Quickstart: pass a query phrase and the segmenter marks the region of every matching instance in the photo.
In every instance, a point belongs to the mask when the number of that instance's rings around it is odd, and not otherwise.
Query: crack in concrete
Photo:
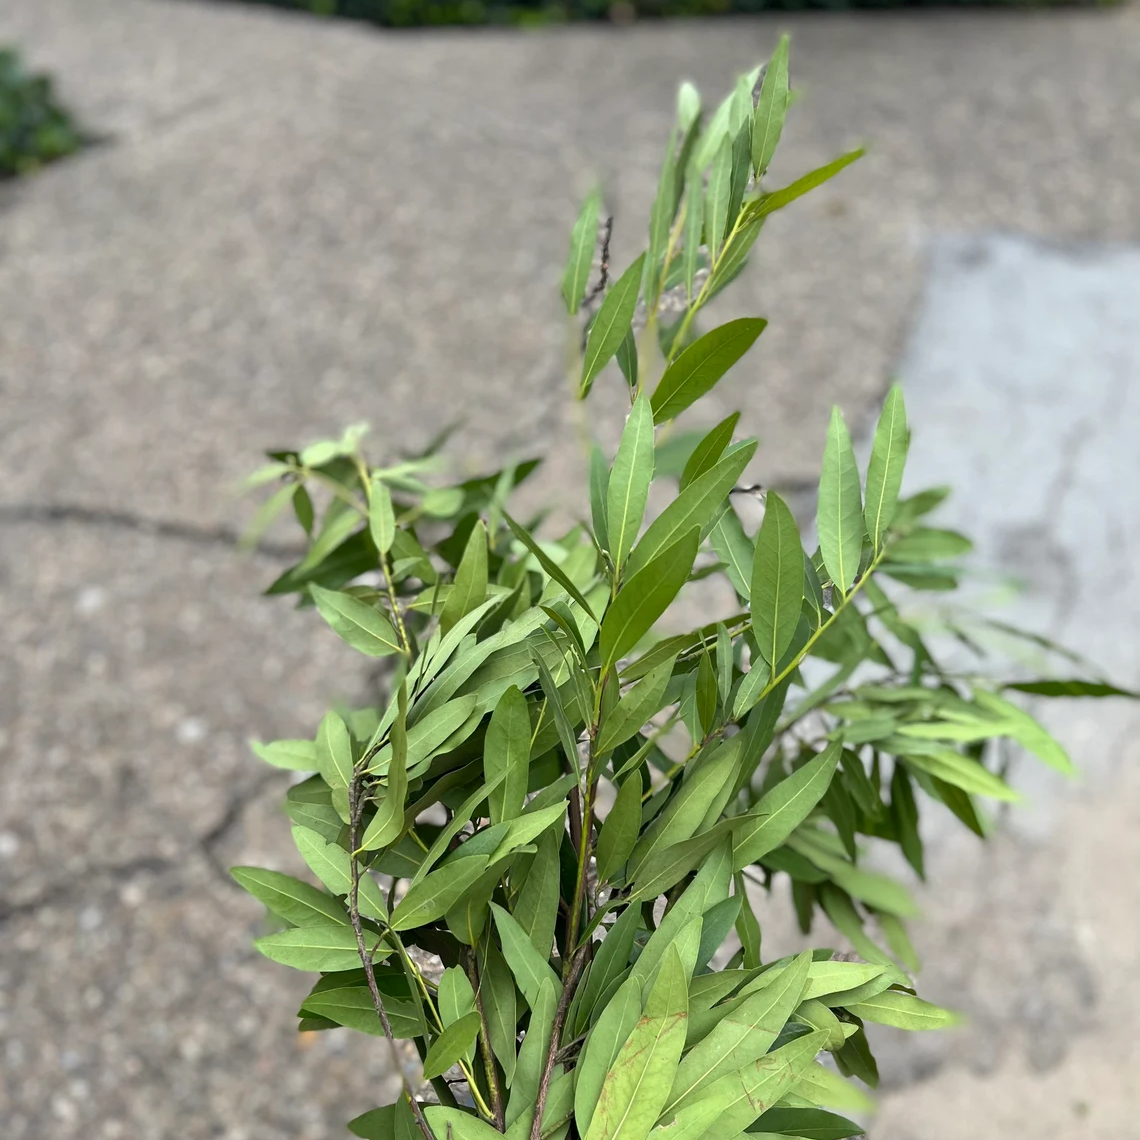
[[[95,508],[74,504],[0,504],[0,523],[29,523],[47,525],[74,523],[99,528],[124,529],[147,535],[197,544],[236,547],[241,539],[240,532],[223,525],[210,527],[167,519],[154,519],[131,512],[105,508]],[[261,541],[252,552],[271,558],[298,558],[304,555],[304,547],[294,544]]]

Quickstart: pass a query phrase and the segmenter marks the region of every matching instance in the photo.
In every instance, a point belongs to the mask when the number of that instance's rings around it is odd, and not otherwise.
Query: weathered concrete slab
[[[561,379],[557,281],[569,222],[588,179],[602,174],[618,217],[617,252],[628,253],[649,201],[676,80],[689,74],[710,94],[768,50],[783,26],[796,32],[799,103],[776,176],[789,178],[866,137],[873,155],[771,228],[733,310],[770,316],[765,342],[723,395],[764,438],[761,478],[813,478],[830,401],[869,415],[902,346],[930,232],[1010,227],[1058,238],[1136,239],[1140,210],[1140,12],[757,20],[549,32],[389,36],[252,9],[144,0],[10,0],[0,8],[0,34],[60,73],[66,95],[107,143],[0,195],[0,624],[0,872],[6,909],[0,917],[0,1119],[11,1137],[335,1137],[346,1117],[383,1098],[384,1052],[333,1033],[303,1052],[289,1016],[302,985],[249,949],[259,909],[225,885],[214,864],[294,865],[276,796],[242,748],[246,736],[310,730],[330,698],[358,693],[368,680],[312,622],[255,595],[273,563],[239,564],[201,528],[242,513],[222,491],[267,445],[315,436],[367,417],[387,448],[421,441],[460,413],[471,422],[457,447],[474,464],[535,445],[552,458],[545,487],[558,491],[577,460],[577,423]],[[1126,963],[1135,898],[1106,911],[1096,885],[1108,860],[1135,866],[1135,794],[1057,812],[1056,833],[1010,835],[1011,869],[996,877],[988,855],[948,847],[939,860],[954,890],[925,930],[930,985],[952,1003],[964,992],[980,1029],[910,1065],[893,1052],[896,1080],[938,1075],[888,1099],[881,1127],[902,1140],[1029,1134],[1012,1119],[986,1130],[970,1112],[1006,1087],[967,1074],[969,1056],[996,1065],[1036,1112],[1061,1080],[1090,1089],[1086,1135],[1127,1135],[1129,1048],[1107,1022]],[[940,332],[918,335],[906,372],[920,432],[943,413],[922,410],[921,389],[950,398],[954,386],[922,364]],[[1052,1072],[1037,1075],[1031,1046],[1072,1032],[1084,1033]],[[1122,417],[1101,415],[1079,470],[1089,473]],[[128,527],[131,512],[174,524],[147,534]],[[998,980],[986,991],[972,967],[988,955]],[[1002,950],[1011,930],[1028,939],[1029,955]],[[959,442],[931,439],[931,455],[958,456]],[[966,931],[984,919],[982,940],[966,951]]]
[[[932,246],[926,296],[900,368],[914,430],[907,478],[912,489],[952,482],[957,491],[937,517],[977,538],[977,565],[1021,580],[1016,596],[991,574],[973,586],[974,603],[1007,622],[1023,623],[1080,651],[1122,685],[1140,689],[1138,563],[1140,549],[1140,344],[1134,315],[1140,310],[1140,248],[1050,243],[998,236],[939,239]],[[1083,771],[1077,787],[1027,758],[1017,761],[1012,779],[1030,800],[1007,814],[1002,834],[990,849],[930,822],[936,853],[928,892],[932,902],[918,937],[927,961],[924,990],[968,1013],[972,1024],[957,1034],[888,1046],[888,1092],[874,1135],[885,1140],[953,1140],[982,1136],[1111,1137],[1129,1134],[1140,1108],[1140,1054],[1131,1028],[1140,1009],[1136,972],[1140,865],[1140,712],[1131,701],[1071,702],[1041,710]],[[1026,655],[1025,669],[1044,665],[1037,653]],[[932,1076],[932,1080],[899,1090],[899,1082]]]

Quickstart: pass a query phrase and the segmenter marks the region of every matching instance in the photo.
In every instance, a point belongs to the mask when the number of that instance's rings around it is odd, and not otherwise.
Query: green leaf
[[[654,422],[658,424],[674,418],[708,392],[749,349],[767,325],[767,321],[760,318],[742,318],[728,322],[709,332],[684,349],[665,371],[653,394],[651,401]]]
[[[801,1000],[817,999],[853,990],[882,978],[882,989],[886,989],[893,981],[897,972],[885,965],[833,960],[813,962],[809,969],[807,981]]]
[[[1032,716],[994,693],[976,687],[974,694],[976,702],[988,711],[1009,721],[1013,738],[1027,750],[1051,767],[1065,775],[1076,775],[1076,770],[1063,748]]]
[[[797,1097],[802,1097],[812,1103],[847,1111],[868,1113],[874,1111],[876,1105],[872,1099],[837,1073],[816,1062],[809,1066],[793,1090]]]
[[[686,1032],[688,979],[676,946],[670,946],[663,956],[658,974],[647,998],[643,1014],[624,1043],[606,1076],[584,1140],[644,1140],[666,1101],[685,1042]]]
[[[941,1029],[959,1024],[962,1020],[960,1016],[902,991],[887,989],[877,995],[846,1007],[853,1014],[863,1020],[912,1031]]]
[[[325,972],[350,970],[359,967],[360,962],[355,933],[349,926],[338,924],[297,927],[256,939],[254,944],[258,951],[271,960],[300,970]],[[369,944],[378,940],[375,935],[365,934]],[[389,952],[385,950],[379,956],[384,956]]]
[[[723,564],[725,572],[737,593],[746,602],[749,598],[754,554],[752,542],[746,536],[739,518],[730,505],[721,515],[710,533],[710,542],[718,557]]]
[[[488,576],[487,539],[485,524],[478,519],[470,534],[463,555],[455,575],[452,589],[449,593],[440,616],[440,628],[446,633],[456,622],[483,602],[487,596]]]
[[[619,368],[631,390],[636,390],[638,382],[638,355],[637,342],[632,326],[627,332],[618,349],[616,357]]]
[[[715,262],[721,250],[727,227],[731,189],[733,149],[731,137],[726,135],[718,148],[710,170],[706,191],[705,208],[705,236],[711,259]]]
[[[685,183],[685,192],[686,198],[682,256],[686,295],[691,304],[694,297],[694,285],[696,273],[700,258],[705,212],[703,179],[699,170],[691,164],[686,172]]]
[[[774,671],[793,639],[802,609],[804,582],[804,556],[797,525],[789,508],[775,492],[768,492],[762,526],[757,535],[750,592],[754,634],[762,657]]]
[[[543,834],[538,850],[527,871],[512,912],[519,925],[528,933],[535,948],[544,958],[550,958],[558,912],[560,874],[559,851],[562,832],[549,829]]]
[[[743,964],[745,969],[757,969],[761,963],[761,955],[762,931],[748,898],[745,881],[742,874],[738,872],[734,878],[734,892],[741,900],[741,909],[735,924],[737,933],[743,952]]]
[[[598,237],[598,225],[601,201],[599,189],[594,188],[587,195],[572,229],[569,258],[564,271],[561,287],[562,296],[571,315],[576,314],[584,297],[589,280]]]
[[[436,750],[451,740],[460,729],[469,724],[478,703],[477,697],[472,693],[447,702],[426,712],[407,731],[406,747],[407,751],[406,764],[410,771],[428,759]],[[372,774],[386,774],[393,756],[393,744],[391,741],[376,753],[367,770]]]
[[[481,876],[488,866],[489,858],[483,854],[454,859],[426,876],[422,881],[411,887],[392,913],[391,920],[392,929],[398,932],[419,927],[443,917]]]
[[[651,717],[659,711],[665,702],[667,687],[676,662],[676,655],[672,655],[668,660],[649,671],[641,681],[626,692],[617,704],[605,717],[598,735],[596,750],[599,755],[603,755],[635,736]]]
[[[673,1111],[699,1098],[703,1091],[724,1075],[738,1071],[765,1055],[802,999],[811,961],[811,951],[804,951],[768,985],[748,997],[720,1020],[713,1030],[690,1050],[678,1068],[666,1111]]]
[[[819,541],[825,567],[841,594],[846,595],[854,582],[858,569],[863,541],[864,523],[860,499],[860,479],[851,440],[840,410],[836,406],[832,412],[819,487],[818,522]]]
[[[296,847],[309,867],[326,888],[336,895],[348,896],[351,890],[351,863],[349,853],[335,843],[327,842],[319,833],[302,826],[292,828],[292,834]],[[387,909],[379,887],[369,875],[362,873],[359,880],[358,901],[361,915],[382,921],[387,921]]]
[[[666,248],[677,202],[674,156],[676,150],[677,132],[673,130],[668,141],[660,173],[657,191],[650,215],[649,239],[644,274],[644,294],[647,299],[658,297],[661,264]]]
[[[346,1127],[352,1134],[365,1140],[397,1140],[395,1129],[395,1117],[396,1105],[387,1105],[364,1113],[348,1122]]]
[[[790,1136],[805,1140],[842,1140],[864,1134],[864,1129],[844,1117],[816,1108],[784,1107],[774,1107],[762,1115],[751,1128],[753,1132]]]
[[[507,1087],[512,1083],[517,1060],[517,994],[513,978],[507,965],[493,939],[487,938],[482,941],[480,948],[481,967],[480,990],[488,1023],[488,1031],[492,1050],[503,1069]]]
[[[424,1109],[424,1114],[437,1139],[442,1140],[446,1137],[450,1140],[501,1140],[502,1134],[486,1122],[468,1112],[461,1109],[428,1104]]]
[[[265,744],[255,740],[250,742],[251,750],[262,760],[276,767],[289,770],[314,772],[318,770],[316,747],[312,741],[288,739]]]
[[[343,906],[335,899],[307,883],[285,874],[256,867],[239,866],[230,869],[230,873],[240,886],[260,901],[273,913],[298,927],[314,925],[348,924],[349,918]]]
[[[750,120],[746,119],[740,125],[734,137],[728,213],[728,227],[730,231],[741,213],[741,207],[751,173],[750,166],[751,136],[752,132]]]
[[[599,834],[597,848],[597,873],[599,882],[607,882],[626,863],[637,841],[641,823],[641,779],[636,773],[627,778],[619,790],[613,806],[609,812]]]
[[[504,957],[519,988],[532,1010],[538,1001],[544,980],[549,980],[560,990],[557,976],[545,956],[535,949],[529,935],[509,913],[496,903],[492,902],[491,909],[499,935]]]
[[[481,1025],[481,1020],[477,1012],[471,1012],[446,1027],[429,1049],[423,1063],[423,1073],[425,1080],[440,1076],[466,1055],[476,1041]]]
[[[733,869],[738,872],[782,844],[819,803],[831,782],[841,753],[841,743],[832,741],[823,751],[768,791],[753,809],[744,816],[735,836],[733,856]]]
[[[353,762],[351,741],[346,724],[336,713],[329,711],[323,718],[317,733],[316,752],[319,772],[331,789],[346,789],[353,778]]]
[[[512,819],[521,813],[527,790],[531,741],[531,725],[527,701],[517,686],[511,685],[499,699],[488,725],[483,752],[483,761],[486,783],[494,788],[488,794],[489,808],[493,824]]]
[[[887,396],[877,425],[867,472],[865,517],[866,529],[876,555],[882,547],[884,537],[895,516],[902,479],[909,439],[905,408],[901,389],[897,384],[892,386]]]
[[[579,394],[581,399],[587,396],[597,375],[616,353],[631,325],[636,308],[642,277],[645,257],[643,253],[622,275],[608,292],[590,328],[584,358]]]
[[[806,1074],[816,1055],[826,1044],[827,1034],[815,1032],[799,1037],[778,1049],[764,1055],[708,1086],[704,1096],[722,1106],[717,1122],[705,1135],[704,1140],[717,1140],[721,1137],[732,1137],[749,1126],[757,1116],[772,1107],[788,1093]]]
[[[752,164],[758,178],[764,175],[776,150],[782,131],[789,102],[788,49],[788,37],[783,35],[767,67],[753,119],[751,146]]]
[[[619,573],[636,541],[643,517],[654,469],[654,422],[648,399],[643,392],[635,401],[626,422],[608,482],[606,515],[611,555],[615,568]]]
[[[1140,693],[1120,688],[1105,682],[1095,682],[1078,679],[1042,679],[1029,681],[1011,682],[1005,688],[1040,696],[1082,698],[1126,697],[1133,699],[1140,699]]]
[[[756,451],[756,440],[749,440],[733,446],[711,469],[688,485],[647,529],[630,556],[627,573],[638,572],[658,553],[695,527],[701,528],[702,536],[717,517],[728,495]]]
[[[375,1011],[370,992],[364,982],[341,984],[346,975],[335,976],[323,978],[306,998],[301,1009],[301,1015],[317,1017],[377,1037],[384,1035],[383,1027]],[[414,1005],[409,1002],[395,1001],[383,996],[383,1004],[394,1036],[398,1039],[411,1039],[423,1032],[423,1024]],[[362,977],[362,971],[357,970],[346,977]]]
[[[919,742],[897,737],[888,739],[881,744],[885,751],[896,751],[907,765],[933,776],[968,793],[983,795],[1000,801],[1016,802],[1021,799],[1020,795],[997,776],[987,770],[977,761],[951,749],[923,745],[920,749]]]
[[[407,707],[406,682],[402,682],[397,692],[397,715],[391,727],[391,757],[388,764],[386,788],[381,802],[361,841],[361,847],[367,851],[389,846],[397,841],[404,832],[405,803],[408,789],[407,765],[409,748],[406,725]]]
[[[391,549],[395,534],[395,521],[393,505],[389,489],[382,479],[373,476],[371,488],[371,495],[369,515],[370,532],[377,549],[381,555],[387,555]]]
[[[679,481],[679,490],[683,491],[696,479],[715,466],[731,442],[733,433],[740,416],[740,412],[735,412],[710,430],[695,447],[687,460]]]
[[[352,647],[369,657],[387,656],[400,650],[399,640],[388,618],[377,608],[349,594],[325,588],[313,582],[308,587],[321,615],[333,630]]]
[[[545,977],[542,982],[532,1009],[530,1022],[518,1055],[518,1061],[505,1116],[508,1127],[524,1116],[533,1124],[533,1117],[542,1074],[550,1045],[555,1014],[561,987],[553,977]]]
[[[631,978],[622,983],[601,1012],[594,1028],[587,1039],[575,1070],[574,1115],[579,1135],[585,1135],[589,1128],[607,1075],[640,1017],[642,1009],[642,996],[639,982]]]
[[[563,569],[549,557],[549,556],[525,529],[524,529],[503,510],[503,517],[516,537],[536,559],[548,575],[561,586],[591,617],[596,619],[592,607]]]
[[[890,563],[904,564],[911,573],[928,570],[923,564],[939,562],[960,557],[973,550],[973,544],[968,538],[952,530],[926,527],[919,527],[889,543],[886,556]],[[941,572],[945,567],[933,567],[927,572]]]
[[[779,210],[829,180],[865,153],[864,148],[858,148],[803,176],[787,186],[769,194],[765,194],[755,202],[750,216],[759,219]]]
[[[626,581],[602,621],[599,643],[603,672],[607,671],[617,660],[636,646],[673,601],[686,581],[695,560],[700,538],[699,530],[695,527],[660,552]]]
[[[598,445],[592,444],[590,454],[589,483],[592,524],[596,540],[601,548],[609,549],[608,525],[605,512],[608,493],[609,470],[602,452]]]

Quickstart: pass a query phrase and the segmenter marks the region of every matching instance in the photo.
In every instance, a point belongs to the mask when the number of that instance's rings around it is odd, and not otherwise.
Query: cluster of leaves
[[[750,538],[731,503],[757,440],[734,440],[738,414],[697,436],[670,435],[670,425],[714,386],[762,334],[763,320],[737,319],[698,336],[694,317],[741,269],[768,216],[844,168],[856,151],[776,191],[762,185],[789,103],[786,41],[766,69],[744,76],[704,125],[698,92],[683,86],[642,254],[607,288],[592,287],[602,205],[591,193],[574,228],[562,292],[570,314],[586,321],[577,387],[584,399],[602,375],[627,386],[631,408],[612,462],[595,446],[589,473],[589,520],[552,539],[508,513],[511,492],[537,465],[522,462],[482,478],[440,486],[437,448],[389,466],[368,465],[359,428],[299,451],[275,452],[253,482],[275,486],[255,529],[290,507],[309,538],[307,554],[269,586],[269,594],[295,594],[358,652],[391,664],[391,697],[378,706],[327,714],[314,738],[256,745],[264,761],[308,775],[285,796],[298,852],[323,887],[270,870],[236,867],[234,876],[284,924],[256,944],[269,959],[321,975],[299,1010],[302,1030],[342,1027],[414,1043],[430,1093],[405,1065],[402,1097],[351,1122],[357,1136],[537,1140],[715,1140],[745,1135],[835,1138],[861,1132],[842,1112],[864,1110],[877,1074],[864,1023],[920,1030],[952,1024],[953,1015],[916,997],[911,975],[918,965],[904,923],[917,909],[904,884],[865,865],[868,840],[897,846],[922,876],[921,802],[947,809],[982,836],[988,827],[983,803],[1015,798],[1000,771],[1000,741],[1013,740],[1062,772],[1071,767],[1059,745],[994,683],[947,671],[899,601],[905,592],[954,589],[968,540],[925,522],[944,491],[899,499],[909,437],[901,392],[888,394],[863,479],[841,414],[831,417],[819,488],[818,550],[808,555],[788,505],[769,491],[760,530]],[[763,892],[788,881],[805,932],[819,910],[857,951],[837,958],[829,948],[765,961],[761,941]],[[660,637],[653,629],[689,581],[724,574],[736,595],[735,610],[689,633]],[[1037,694],[1108,695],[1101,682],[1029,682]],[[654,474],[674,488],[670,503],[646,526],[644,517]]]
[[[14,49],[0,47],[0,178],[28,173],[47,163],[73,152],[81,145],[82,138],[67,113],[55,100],[50,78],[45,75],[27,73]]]
[[[263,3],[324,16],[338,16],[390,27],[496,24],[540,25],[570,21],[612,19],[623,23],[633,18],[666,18],[810,9],[875,8],[912,8],[932,5],[933,0],[256,0]],[[1021,3],[1025,0],[950,0],[963,6],[977,7],[1005,3]],[[1059,0],[1032,0],[1037,3],[1055,3]],[[946,0],[938,0],[938,6],[945,6]]]

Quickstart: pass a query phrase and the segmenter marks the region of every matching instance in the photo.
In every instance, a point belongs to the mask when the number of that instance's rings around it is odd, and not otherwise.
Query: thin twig
[[[502,1091],[500,1087],[490,1040],[488,1022],[485,1006],[481,992],[481,980],[479,976],[474,953],[469,951],[465,956],[468,976],[474,992],[476,1008],[480,1018],[479,1042],[491,1098],[491,1107],[495,1124],[500,1132],[506,1132],[506,1127]]]
[[[371,955],[367,949],[359,908],[360,867],[356,856],[359,826],[364,804],[360,794],[360,776],[355,772],[349,786],[350,842],[350,919],[356,937],[358,952],[365,974],[374,1007],[391,1050],[394,1062],[400,1074],[404,1092],[418,1127],[426,1140],[435,1140],[433,1132],[425,1117],[406,1072],[377,985]]]
[[[571,960],[569,972],[564,982],[562,991],[556,1011],[551,1036],[551,1040],[538,1091],[530,1135],[530,1140],[542,1140],[542,1121],[557,1055],[559,1051],[559,1040],[578,977],[584,965],[589,944],[587,943],[578,949]]]
[[[605,292],[609,279],[610,244],[612,235],[614,219],[612,215],[608,215],[603,224],[602,231],[599,280],[584,298],[584,304],[588,305]]]

